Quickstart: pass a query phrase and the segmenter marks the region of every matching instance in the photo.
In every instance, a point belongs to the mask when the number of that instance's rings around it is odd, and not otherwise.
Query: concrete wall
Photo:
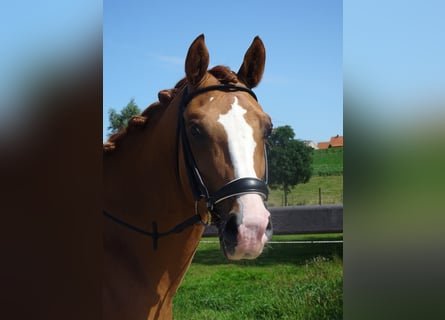
[[[271,213],[274,232],[274,234],[294,234],[317,233],[339,233],[343,232],[343,205],[317,205],[315,206],[300,206],[278,207],[272,207],[268,208]],[[217,236],[217,229],[213,226],[208,226],[204,232],[204,236]]]

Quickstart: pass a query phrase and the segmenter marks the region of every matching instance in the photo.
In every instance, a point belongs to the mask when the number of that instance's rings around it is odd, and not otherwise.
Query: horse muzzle
[[[272,237],[272,227],[270,213],[265,207],[261,196],[257,194],[245,194],[236,198],[235,202],[227,220],[220,226],[220,240],[221,246],[227,258],[231,260],[254,259],[258,257],[262,252],[265,244]]]

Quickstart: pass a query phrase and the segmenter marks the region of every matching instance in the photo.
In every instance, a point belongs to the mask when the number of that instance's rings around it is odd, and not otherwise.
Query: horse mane
[[[153,122],[157,115],[166,108],[175,97],[187,84],[187,79],[183,78],[176,84],[174,88],[162,90],[158,93],[158,101],[151,104],[139,115],[134,116],[127,122],[127,127],[123,128],[118,132],[111,135],[103,145],[103,152],[106,154],[112,153],[116,148],[120,141],[126,137],[129,133],[146,127],[149,122]],[[239,82],[237,75],[229,67],[223,66],[216,66],[207,71],[223,84],[235,84]]]

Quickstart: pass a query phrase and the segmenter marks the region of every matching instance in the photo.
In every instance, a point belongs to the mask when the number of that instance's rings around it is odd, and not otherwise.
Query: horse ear
[[[185,70],[187,79],[190,84],[194,85],[198,84],[206,73],[209,63],[209,54],[206,46],[204,40],[204,35],[202,34],[197,37],[191,45],[188,51],[185,64]]]
[[[253,88],[257,86],[261,79],[263,75],[265,63],[265,48],[263,42],[257,35],[253,41],[251,45],[245,54],[243,62],[237,74],[239,79],[246,84],[249,88]]]

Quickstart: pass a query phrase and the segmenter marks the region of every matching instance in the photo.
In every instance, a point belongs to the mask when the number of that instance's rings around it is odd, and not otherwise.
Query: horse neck
[[[109,158],[105,159],[104,170],[105,209],[115,208],[126,215],[145,216],[149,215],[154,216],[160,213],[165,216],[165,211],[188,211],[188,208],[193,207],[193,198],[189,188],[183,162],[180,141],[178,141],[178,126],[179,99],[175,98],[171,104],[163,109],[161,115],[151,122],[148,118],[149,126],[138,132],[133,132],[123,141],[121,146]]]
[[[116,149],[116,153],[104,160],[104,210],[135,226],[152,231],[152,223],[156,221],[158,232],[165,232],[194,214],[194,203],[192,195],[188,188],[188,182],[181,154],[181,146],[178,142],[177,129],[179,106],[179,102],[170,104],[162,113],[154,125],[134,133]],[[159,239],[157,249],[152,248],[152,240],[112,221],[107,220],[104,229],[105,265],[104,294],[104,311],[110,316],[115,314],[117,318],[131,318],[130,314],[142,314],[147,318],[169,318],[171,314],[172,299],[192,259],[203,231],[203,226],[194,226],[186,229],[178,234],[174,234]]]

